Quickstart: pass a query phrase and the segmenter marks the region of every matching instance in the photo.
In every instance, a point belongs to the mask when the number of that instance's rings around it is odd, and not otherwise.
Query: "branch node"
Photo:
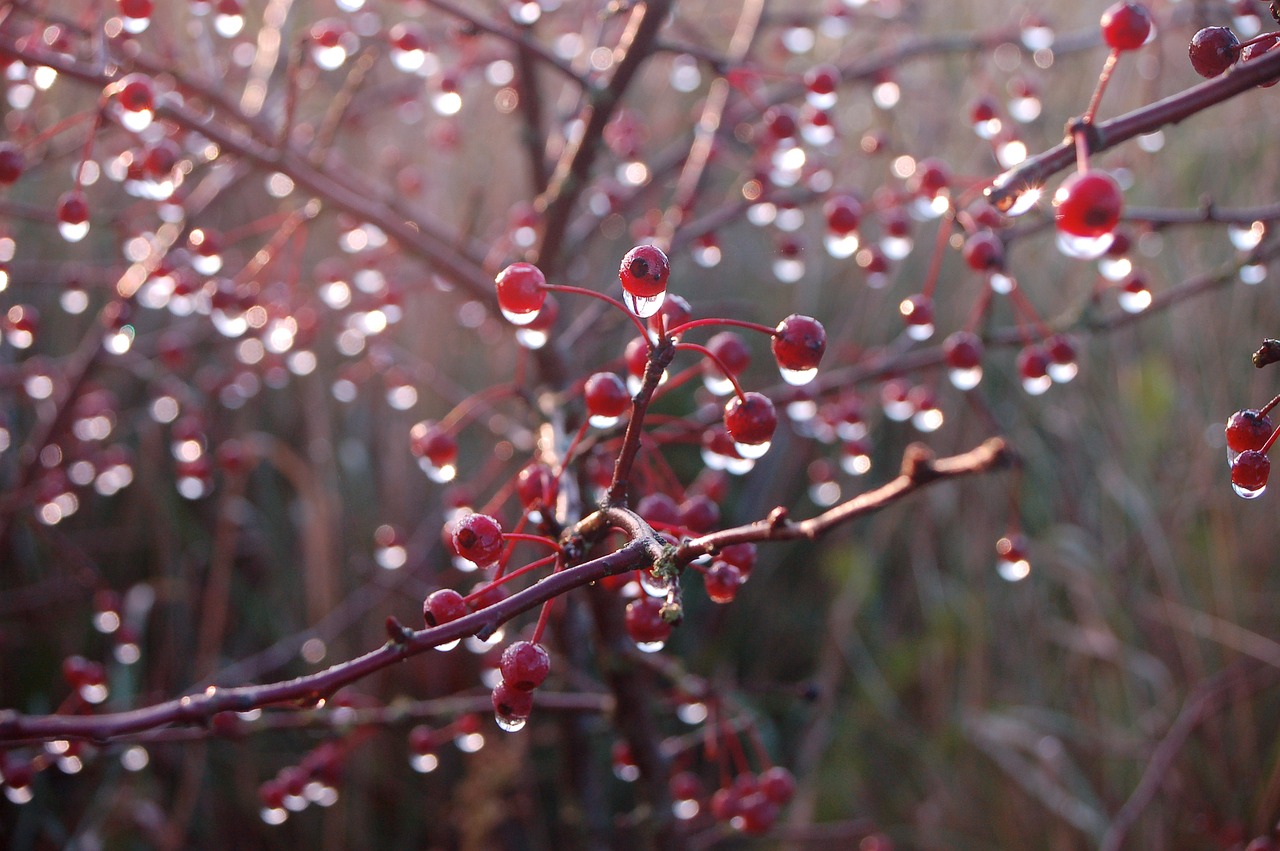
[[[787,508],[783,506],[776,506],[769,514],[767,520],[771,530],[776,530],[786,525],[789,521],[789,512]]]
[[[1273,363],[1280,361],[1280,340],[1270,339],[1264,339],[1259,349],[1254,352],[1252,356],[1252,360],[1255,367],[1261,369]]]
[[[930,448],[921,443],[911,443],[904,452],[901,473],[915,484],[925,484],[938,477],[938,473],[934,464],[936,455]]]
[[[393,615],[388,615],[385,622],[386,631],[392,644],[399,646],[405,645],[414,632],[405,626]]]

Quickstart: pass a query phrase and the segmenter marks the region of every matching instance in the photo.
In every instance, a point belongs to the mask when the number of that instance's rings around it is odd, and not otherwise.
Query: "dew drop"
[[[753,461],[764,456],[768,451],[771,446],[771,440],[756,444],[734,443],[735,448],[739,455],[744,459]]]
[[[549,335],[546,331],[527,328],[519,328],[515,335],[518,343],[526,349],[535,350],[540,349],[545,346],[549,339]]]
[[[589,423],[592,427],[602,429],[610,428],[618,423],[621,418],[616,416],[611,417],[596,415],[589,417]]]
[[[1146,289],[1122,290],[1118,296],[1119,306],[1126,312],[1132,314],[1140,313],[1149,307],[1153,299],[1151,291]]]
[[[1075,362],[1063,363],[1059,363],[1053,362],[1047,368],[1047,372],[1052,381],[1059,383],[1067,383],[1074,379],[1078,373],[1078,366]]]
[[[779,372],[783,380],[788,384],[794,386],[802,386],[811,382],[816,376],[818,371],[816,367],[802,370],[793,370],[779,367]]]
[[[924,341],[929,339],[933,335],[935,328],[934,323],[924,323],[922,324],[908,324],[906,328],[907,336],[911,339],[917,341]]]
[[[641,571],[640,584],[644,592],[650,597],[661,598],[665,597],[668,593],[670,589],[670,581],[667,577],[657,576],[650,570]]]
[[[435,649],[441,652],[447,652],[457,647],[460,642],[460,638],[455,640],[441,644],[436,646]]]
[[[282,824],[288,819],[288,812],[283,808],[262,808],[260,811],[260,817],[264,823],[274,826]]]
[[[703,379],[704,385],[708,391],[717,396],[726,396],[734,391],[734,386],[732,382],[717,372],[713,374],[704,374]]]
[[[1047,374],[1043,375],[1023,378],[1021,382],[1024,391],[1033,396],[1044,394],[1051,386],[1054,380]]]
[[[1081,259],[1095,259],[1102,256],[1111,245],[1114,240],[1114,235],[1110,232],[1097,237],[1080,237],[1058,232],[1057,237],[1057,245],[1061,253],[1066,256]]]
[[[511,324],[518,326],[524,326],[533,322],[538,317],[538,310],[522,313],[514,313],[504,308],[500,310],[502,314]]]
[[[880,241],[880,247],[886,256],[892,260],[901,260],[907,257],[911,252],[913,245],[913,240],[909,237],[884,236]]]
[[[1129,276],[1133,269],[1132,262],[1126,257],[1113,258],[1104,256],[1098,263],[1099,272],[1105,279],[1113,281],[1119,281]]]
[[[89,231],[91,224],[87,221],[75,223],[69,222],[59,222],[58,227],[59,233],[66,242],[74,243],[83,240]]]
[[[22,786],[9,786],[4,786],[6,798],[13,803],[20,805],[28,803],[33,799],[34,795],[33,791],[30,786],[26,785]]]
[[[516,732],[524,728],[528,719],[524,717],[506,716],[500,713],[495,713],[495,721],[498,727],[506,732]]]
[[[858,232],[852,232],[845,234],[828,233],[824,236],[823,242],[824,247],[830,256],[837,259],[843,259],[853,256],[861,245]]]
[[[785,283],[794,283],[798,281],[804,276],[805,270],[804,261],[797,258],[782,257],[775,260],[773,264],[773,272],[779,281]]]
[[[215,30],[222,38],[231,38],[239,34],[243,28],[244,22],[244,16],[237,14],[219,14],[215,16],[214,25]]]
[[[646,653],[655,653],[661,651],[665,645],[665,641],[654,641],[652,642],[637,642],[636,646],[639,651]]]
[[[453,480],[456,477],[457,469],[456,465],[448,464],[441,466],[436,466],[428,458],[418,458],[418,465],[434,483],[446,483]]]
[[[141,132],[149,127],[153,121],[154,115],[153,111],[149,110],[130,111],[126,110],[120,113],[119,120],[124,127],[132,132],[137,133]]]
[[[628,292],[623,293],[623,302],[630,311],[640,318],[646,318],[655,314],[660,310],[665,299],[666,290],[652,297],[637,297]]]
[[[982,366],[963,369],[955,369],[949,370],[948,375],[951,384],[957,389],[964,391],[970,390],[976,387],[980,383],[983,373]]]
[[[1251,500],[1262,496],[1266,489],[1266,485],[1253,490],[1245,488],[1233,483],[1232,487],[1236,494],[1242,498]]]
[[[853,476],[861,476],[870,471],[872,465],[871,458],[863,452],[858,451],[843,454],[840,460],[841,469],[847,474]]]

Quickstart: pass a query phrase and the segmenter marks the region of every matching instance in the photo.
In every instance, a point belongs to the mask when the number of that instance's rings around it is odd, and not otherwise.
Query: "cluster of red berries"
[[[1267,454],[1276,439],[1278,433],[1268,414],[1280,399],[1279,397],[1261,409],[1246,409],[1236,412],[1229,417],[1225,429],[1232,486],[1236,493],[1245,499],[1253,499],[1262,495],[1266,488],[1271,465]]]
[[[323,743],[307,753],[299,764],[282,768],[277,775],[261,784],[258,791],[261,807],[260,816],[267,824],[282,824],[291,812],[299,812],[312,805],[328,807],[337,802],[346,748],[337,741]]]

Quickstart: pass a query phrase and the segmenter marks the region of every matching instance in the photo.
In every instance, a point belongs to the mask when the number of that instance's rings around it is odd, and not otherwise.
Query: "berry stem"
[[[940,224],[936,235],[934,248],[931,255],[930,264],[922,290],[922,295],[931,299],[934,294],[944,256],[949,243],[949,239],[955,223],[955,216],[954,212],[945,217]]]
[[[1107,86],[1117,64],[1120,51],[1113,48],[1106,60],[1100,73],[1098,81],[1086,111],[1081,120],[1083,124],[1092,124],[1103,94]]]
[[[619,452],[605,502],[606,506],[615,507],[625,505],[626,501],[629,476],[640,448],[645,415],[650,401],[661,380],[662,376],[674,357],[676,350],[669,337],[661,340],[651,349],[641,388],[633,397],[631,414],[624,435],[622,448]]]
[[[497,576],[480,588],[463,598],[467,602],[483,594],[494,587],[501,585],[553,562],[561,556],[559,552],[543,557],[512,571]]]
[[[1263,445],[1258,451],[1265,455],[1280,436],[1280,426],[1278,426],[1271,434]]]
[[[1277,395],[1263,407],[1258,412],[1258,416],[1265,416],[1280,403],[1280,395]]]
[[[732,385],[737,396],[745,402],[745,397],[740,385],[735,377],[731,373],[720,358],[707,348],[699,344],[691,343],[679,343],[674,347],[679,350],[686,350],[698,352],[712,361]]]
[[[698,327],[715,326],[732,326],[760,332],[770,336],[774,335],[775,329],[762,324],[748,321],[724,318],[705,318],[688,321],[671,329],[667,332],[669,336],[679,336],[684,332]]]
[[[550,613],[558,598],[552,598],[543,603],[540,613],[530,640],[536,644],[540,644],[548,622],[549,622]],[[558,559],[556,565],[553,570],[553,574],[559,572],[563,566],[563,562]]]
[[[639,318],[620,301],[603,293],[580,287],[570,285],[552,284],[544,284],[542,290],[553,291],[588,296],[605,302],[623,312],[637,328],[642,336],[646,341],[650,340],[650,334]]]
[[[472,417],[476,414],[483,405],[493,400],[516,394],[518,390],[517,386],[513,384],[498,384],[473,394],[454,407],[438,424],[439,428],[448,433],[453,434]]]

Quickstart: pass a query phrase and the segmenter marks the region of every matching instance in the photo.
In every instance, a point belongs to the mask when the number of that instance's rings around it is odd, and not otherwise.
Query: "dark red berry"
[[[143,74],[128,74],[116,83],[117,98],[120,104],[125,110],[132,112],[142,112],[152,110],[154,103],[154,92],[153,85],[150,79]]]
[[[554,501],[557,490],[556,478],[550,467],[541,463],[534,463],[521,470],[517,477],[516,484],[517,495],[521,503],[526,509],[539,504],[548,505]]]
[[[750,391],[740,396],[734,395],[726,405],[724,415],[724,422],[726,429],[737,445],[761,445],[769,442],[775,429],[777,420],[774,406],[769,398],[759,393]]]
[[[780,140],[794,137],[797,133],[799,124],[797,110],[788,104],[777,104],[766,109],[763,117],[766,128],[770,136],[775,140]]]
[[[9,141],[0,142],[0,184],[12,184],[20,178],[25,168],[25,157],[21,148],[14,143]]]
[[[509,265],[499,273],[495,279],[495,283],[499,305],[505,313],[519,317],[537,313],[542,306],[547,294],[544,288],[546,281],[540,269],[532,264],[524,262],[518,262]]]
[[[824,204],[823,210],[828,229],[835,234],[844,235],[854,232],[859,228],[862,212],[862,205],[857,199],[849,195],[837,195],[829,198]]]
[[[1247,62],[1273,49],[1280,41],[1280,34],[1270,34],[1259,36],[1257,40],[1245,45],[1239,57],[1241,62]],[[1259,84],[1260,87],[1274,87],[1280,79],[1273,79],[1267,82]]]
[[[515,689],[529,691],[541,685],[548,675],[550,668],[550,661],[547,652],[538,644],[527,641],[517,641],[506,648],[501,655],[499,668],[503,681]]]
[[[903,300],[899,305],[899,309],[906,323],[909,335],[914,339],[926,339],[932,335],[934,315],[932,299],[924,294],[915,294]]]
[[[840,81],[840,71],[835,65],[824,64],[812,67],[805,73],[804,80],[807,89],[814,94],[823,95],[829,95],[835,93]]]
[[[722,547],[717,554],[717,559],[737,566],[744,579],[752,570],[757,558],[757,549],[755,544],[748,542],[733,544]]]
[[[631,403],[631,397],[624,382],[615,373],[599,372],[590,376],[584,384],[584,397],[588,413],[592,417],[597,417],[609,419],[617,418],[627,411]]]
[[[682,502],[678,509],[678,523],[692,533],[701,534],[712,531],[720,521],[720,510],[716,502],[706,495],[696,494]]]
[[[770,800],[781,807],[789,802],[794,795],[796,787],[796,782],[792,773],[784,767],[774,765],[760,774],[759,781],[760,791]]]
[[[944,358],[949,369],[956,370],[970,370],[981,366],[984,347],[979,337],[971,332],[961,330],[949,335],[944,342]]]
[[[463,517],[455,523],[452,535],[454,546],[460,556],[479,565],[483,566],[495,563],[501,554],[504,541],[501,527],[497,520],[485,514],[473,513]]]
[[[1144,44],[1151,32],[1152,22],[1150,11],[1142,4],[1129,2],[1119,2],[1107,8],[1102,15],[1100,23],[1104,40],[1114,51],[1134,50]]]
[[[654,597],[644,596],[630,602],[626,607],[625,623],[629,636],[639,644],[654,644],[665,641],[670,635],[673,626],[662,617],[662,601]]]
[[[136,19],[145,19],[151,17],[153,10],[153,0],[119,0],[119,7],[122,14],[126,17]]]
[[[733,601],[743,581],[741,571],[736,566],[724,561],[717,560],[712,563],[704,576],[704,585],[710,599],[715,603],[726,604]]]
[[[1274,428],[1268,416],[1260,415],[1258,411],[1251,409],[1234,412],[1228,419],[1225,430],[1227,446],[1234,453],[1260,449],[1269,438]]]
[[[668,258],[659,247],[647,244],[634,247],[625,255],[620,265],[619,276],[623,289],[635,298],[652,298],[665,292],[670,270]]]
[[[458,453],[458,447],[455,437],[434,421],[421,421],[413,426],[410,431],[410,450],[417,457],[427,459],[431,464],[437,467],[449,466],[455,463]]]
[[[1227,27],[1207,27],[1198,31],[1192,38],[1189,44],[1188,53],[1193,69],[1201,76],[1208,78],[1220,75],[1233,65],[1240,57],[1241,49],[1239,41],[1235,34]]]
[[[1268,456],[1259,450],[1250,449],[1243,452],[1236,458],[1231,467],[1231,481],[1237,492],[1244,496],[1256,496],[1266,487],[1271,465]]]
[[[771,341],[772,351],[780,369],[795,372],[806,372],[817,368],[825,351],[826,343],[825,329],[819,321],[811,317],[796,314],[792,314],[781,321],[776,328]]]
[[[532,710],[533,698],[531,690],[523,690],[516,688],[504,680],[493,689],[491,696],[492,703],[496,716],[501,720],[510,722],[523,720],[528,718]]]
[[[1112,232],[1119,220],[1123,205],[1123,195],[1117,182],[1106,172],[1093,170],[1073,174],[1059,188],[1054,197],[1055,217],[1058,230],[1070,235],[1087,238],[1096,238]]]
[[[89,210],[86,197],[80,190],[70,190],[60,196],[57,206],[57,217],[59,222],[72,225],[82,224],[89,219]]]
[[[719,361],[719,366],[713,361],[706,361],[706,368],[712,375],[720,375],[722,366],[730,376],[738,376],[750,365],[751,355],[750,350],[739,334],[731,331],[723,331],[712,336],[706,343],[706,347]]]
[[[472,612],[460,592],[452,589],[440,589],[431,593],[425,600],[423,609],[425,622],[431,628],[460,618]]]
[[[990,230],[984,229],[974,233],[967,238],[963,246],[962,255],[967,265],[977,271],[998,271],[1004,267],[1004,243]]]

